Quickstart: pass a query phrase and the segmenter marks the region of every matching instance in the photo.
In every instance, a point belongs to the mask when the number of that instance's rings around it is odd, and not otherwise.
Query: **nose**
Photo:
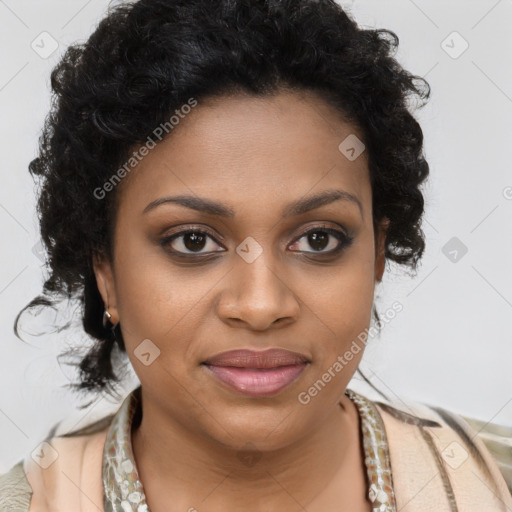
[[[286,280],[285,273],[270,267],[264,251],[258,258],[249,264],[241,258],[235,262],[235,266],[226,278],[226,284],[217,302],[217,313],[222,320],[232,326],[239,326],[244,325],[251,330],[262,331],[274,326],[283,327],[297,320],[301,304]]]

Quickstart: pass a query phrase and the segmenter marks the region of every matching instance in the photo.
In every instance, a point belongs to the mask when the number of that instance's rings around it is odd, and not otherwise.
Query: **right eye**
[[[213,235],[206,231],[197,229],[188,229],[163,238],[161,239],[160,244],[164,247],[170,247],[170,252],[176,253],[180,255],[193,255],[197,254],[201,255],[213,252],[221,252],[213,250],[201,252],[207,247],[218,245]],[[208,243],[208,240],[212,240],[216,243]]]

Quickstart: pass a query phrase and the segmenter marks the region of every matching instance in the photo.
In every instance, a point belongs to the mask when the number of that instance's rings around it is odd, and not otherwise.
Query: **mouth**
[[[281,391],[297,379],[311,362],[305,355],[281,349],[272,349],[260,351],[242,349],[222,353],[207,360],[200,364],[205,367],[211,375],[229,388],[243,394],[255,397],[271,396]]]

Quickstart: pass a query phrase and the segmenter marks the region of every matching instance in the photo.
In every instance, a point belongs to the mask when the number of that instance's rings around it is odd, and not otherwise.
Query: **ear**
[[[386,259],[385,258],[385,244],[387,231],[389,226],[390,222],[388,218],[384,218],[379,224],[378,229],[376,236],[375,257],[375,270],[374,268],[375,279],[377,282],[381,282],[384,272]]]
[[[110,322],[115,325],[119,320],[119,316],[117,308],[117,300],[115,284],[112,266],[108,259],[102,255],[96,253],[93,257],[93,267],[96,279],[97,286],[103,300],[105,309],[107,309],[112,316]]]

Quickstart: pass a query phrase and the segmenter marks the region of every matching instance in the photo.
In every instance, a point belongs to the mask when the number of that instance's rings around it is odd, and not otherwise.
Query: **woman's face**
[[[240,95],[201,102],[176,125],[170,135],[147,153],[121,184],[115,232],[114,264],[95,261],[97,283],[114,322],[119,321],[129,358],[141,382],[145,408],[191,431],[228,446],[241,446],[250,441],[261,449],[281,448],[309,432],[336,407],[365,350],[357,336],[369,326],[376,282],[381,280],[384,267],[383,247],[384,231],[379,230],[376,247],[372,222],[372,199],[366,151],[357,156],[362,135],[313,93],[281,93],[273,97],[258,98]],[[263,396],[250,396],[221,382],[202,362],[217,354],[234,349],[260,349],[279,348],[305,355],[310,362],[296,378],[279,391]],[[338,199],[308,203],[309,198],[340,191]],[[360,348],[349,361],[344,356],[355,340]],[[188,196],[188,206],[164,199]],[[317,382],[317,392],[307,392]]]

